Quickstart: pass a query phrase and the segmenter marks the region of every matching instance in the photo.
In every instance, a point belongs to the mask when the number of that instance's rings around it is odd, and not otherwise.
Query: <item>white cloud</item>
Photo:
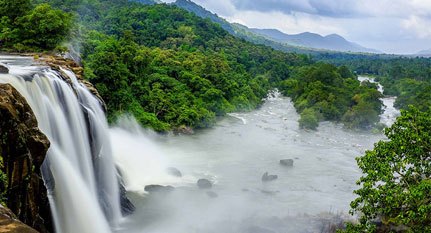
[[[334,33],[345,34],[345,30],[337,26],[333,20],[329,18],[325,17],[316,16],[304,13],[294,12],[291,14],[285,14],[281,12],[269,12],[245,11],[238,11],[232,16],[227,18],[228,21],[241,23],[246,25],[250,27],[263,28],[275,28],[287,33],[293,34],[294,33],[301,33],[306,31],[313,32],[325,35]]]
[[[409,30],[416,34],[419,38],[426,38],[431,39],[431,29],[430,24],[431,26],[431,20],[414,15],[412,16],[402,22],[402,25],[404,28]]]

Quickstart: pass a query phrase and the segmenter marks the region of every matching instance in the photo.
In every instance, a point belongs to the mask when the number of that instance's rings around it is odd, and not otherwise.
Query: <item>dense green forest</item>
[[[212,126],[217,117],[233,111],[249,111],[259,106],[268,91],[273,88],[280,88],[294,99],[298,110],[301,114],[301,126],[307,128],[315,128],[321,120],[343,121],[350,127],[368,128],[377,121],[378,111],[374,111],[376,103],[379,107],[378,95],[368,95],[374,98],[371,104],[362,106],[364,102],[357,96],[364,96],[376,88],[369,85],[360,86],[353,76],[345,77],[334,67],[326,69],[320,64],[314,64],[307,55],[281,52],[262,45],[256,45],[231,35],[219,25],[174,6],[163,4],[149,5],[123,0],[97,0],[79,1],[35,0],[33,4],[41,4],[34,8],[48,7],[47,3],[68,13],[62,13],[66,22],[65,27],[69,25],[69,17],[73,15],[77,23],[70,31],[69,44],[79,45],[85,69],[85,75],[97,88],[107,104],[109,121],[114,121],[119,114],[132,113],[142,125],[161,131],[187,126],[195,128]],[[294,80],[304,82],[307,87],[295,92],[285,90]],[[50,47],[39,45],[39,49],[51,49],[62,45],[59,40],[64,33],[60,32],[56,41],[50,41]],[[18,39],[6,45],[13,49],[20,43]],[[33,49],[35,44],[23,43],[25,49]],[[367,115],[370,110],[374,113],[367,119],[359,119]],[[323,79],[334,79],[327,83]],[[305,123],[311,115],[312,120]],[[347,88],[350,92],[340,91]]]
[[[322,54],[314,58],[338,65],[345,65],[358,74],[367,75],[374,75],[379,82],[384,86],[384,94],[398,97],[395,103],[396,108],[407,109],[410,104],[421,110],[426,110],[430,108],[431,104],[431,58],[415,57],[396,57],[384,55],[358,55],[346,54],[342,55],[330,54]]]

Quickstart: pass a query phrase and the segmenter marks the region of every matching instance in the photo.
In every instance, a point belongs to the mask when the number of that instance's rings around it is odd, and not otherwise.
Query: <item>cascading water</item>
[[[119,198],[118,184],[111,152],[108,128],[104,112],[100,101],[90,93],[84,85],[80,83],[72,72],[66,70],[62,70],[68,80],[63,79],[60,73],[47,67],[28,66],[27,61],[12,58],[20,64],[10,64],[10,75],[0,75],[0,82],[12,84],[25,98],[35,113],[40,128],[50,140],[51,145],[46,158],[42,167],[42,174],[47,187],[55,225],[56,232],[61,233],[79,232],[84,233],[100,233],[111,232],[117,225],[121,217]]]

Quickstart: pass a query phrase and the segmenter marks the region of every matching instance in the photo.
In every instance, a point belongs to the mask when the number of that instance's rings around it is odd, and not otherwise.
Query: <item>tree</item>
[[[18,25],[20,28],[19,39],[24,45],[44,49],[53,49],[61,43],[65,39],[69,32],[71,25],[72,19],[71,15],[60,10],[55,10],[48,4],[42,4],[37,6],[28,14],[18,19]]]
[[[361,217],[358,225],[349,225],[347,232],[391,232],[395,231],[408,232],[431,232],[431,112],[422,112],[412,107],[410,111],[404,111],[393,126],[384,130],[388,140],[378,142],[373,150],[369,151],[362,157],[357,158],[358,164],[364,175],[357,182],[361,187],[353,193],[360,196],[351,203],[352,213],[359,213]],[[381,221],[382,226],[377,228],[375,221]]]
[[[13,21],[17,18],[25,15],[31,8],[31,4],[30,0],[0,0],[0,17],[4,16],[8,17],[11,21]]]

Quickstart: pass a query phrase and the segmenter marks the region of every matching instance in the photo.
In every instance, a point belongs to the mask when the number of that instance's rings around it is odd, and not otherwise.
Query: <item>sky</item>
[[[273,28],[289,34],[294,34],[308,31],[324,35],[336,33],[367,48],[372,48],[386,53],[405,54],[413,54],[421,50],[431,49],[431,0],[192,0],[196,3],[226,19],[230,22],[236,22],[254,28]],[[162,0],[167,3],[174,0]]]

